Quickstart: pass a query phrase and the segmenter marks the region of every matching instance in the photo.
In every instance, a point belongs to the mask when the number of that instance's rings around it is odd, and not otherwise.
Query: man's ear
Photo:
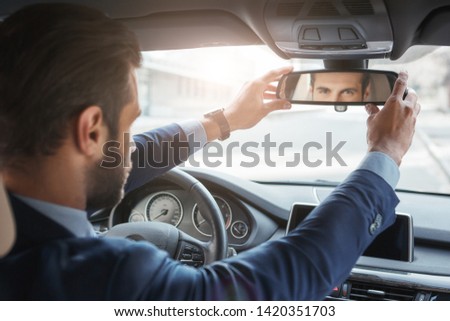
[[[97,154],[101,148],[99,148],[107,139],[108,131],[103,119],[103,113],[100,107],[96,106],[90,106],[82,111],[77,118],[75,122],[74,135],[74,140],[77,147],[83,154],[91,156]]]

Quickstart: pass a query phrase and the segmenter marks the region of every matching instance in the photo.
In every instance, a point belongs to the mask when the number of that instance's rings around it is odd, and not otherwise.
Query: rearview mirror
[[[398,74],[394,72],[374,70],[347,70],[343,71],[333,70],[317,70],[313,71],[295,72],[284,75],[278,83],[277,94],[278,98],[289,100],[291,103],[304,104],[332,105],[336,106],[359,105],[363,105],[367,103],[384,104],[391,93]]]

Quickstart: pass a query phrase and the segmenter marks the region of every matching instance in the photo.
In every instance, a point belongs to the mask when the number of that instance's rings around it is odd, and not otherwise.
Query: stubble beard
[[[128,177],[129,169],[121,165],[114,168],[106,168],[99,165],[101,161],[88,170],[87,176],[88,182],[87,209],[96,210],[104,208],[110,208],[116,205],[124,196],[124,187]]]

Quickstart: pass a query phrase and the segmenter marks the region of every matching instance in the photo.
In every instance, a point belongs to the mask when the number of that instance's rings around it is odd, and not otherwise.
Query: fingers
[[[366,104],[365,107],[366,111],[370,117],[371,116],[374,115],[380,111],[380,109],[374,104]]]
[[[406,107],[412,108],[416,117],[419,113],[421,108],[420,104],[417,103],[418,97],[414,89],[407,87],[408,74],[405,72],[400,72],[398,77],[396,81],[392,92],[392,96],[395,97],[400,101],[404,101]],[[405,96],[406,93],[406,98]]]
[[[416,116],[420,113],[421,107],[422,106],[418,103],[417,102],[414,106],[414,111]]]
[[[407,88],[407,86],[408,74],[405,72],[400,72],[398,77],[394,85],[392,92],[392,96],[394,96],[398,98],[398,99],[402,99],[404,93]]]
[[[293,68],[292,66],[287,66],[281,68],[272,70],[267,73],[261,77],[261,79],[263,82],[268,84],[279,79],[281,76],[290,72],[292,72]]]
[[[263,94],[263,98],[268,100],[271,99],[269,100],[277,99],[276,93],[272,92],[264,92]]]
[[[275,92],[277,91],[277,86],[271,83],[267,85],[266,90],[266,91],[270,91]]]
[[[267,100],[279,99],[278,98],[280,97],[277,97],[277,92],[278,86],[273,82],[266,84],[266,85],[265,89],[263,93],[263,98]]]
[[[277,86],[272,83],[269,83],[266,87],[264,93],[263,91],[263,95],[264,99],[277,99],[276,92],[277,94]]]
[[[414,89],[410,88],[407,88],[408,92],[408,93],[404,99],[404,100],[408,102],[412,105],[415,105],[418,99],[417,95]]]
[[[419,113],[421,108],[420,104],[417,103],[418,97],[414,89],[410,88],[408,88],[408,93],[404,100],[406,103],[407,101],[407,106],[411,107],[413,110],[415,115],[417,116]]]
[[[264,105],[266,109],[270,111],[281,110],[285,110],[290,109],[292,105],[291,104],[290,102],[283,100],[273,100],[275,101],[271,101],[265,104]]]

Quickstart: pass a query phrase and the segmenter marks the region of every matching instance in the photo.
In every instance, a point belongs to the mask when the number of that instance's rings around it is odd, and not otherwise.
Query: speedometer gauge
[[[194,205],[192,216],[194,225],[197,230],[202,234],[206,236],[212,236],[211,230],[211,226],[206,221],[200,212],[198,208],[197,204]],[[232,214],[230,205],[223,199],[214,195],[214,198],[221,211],[225,224],[225,228],[228,229],[231,223],[232,218]]]
[[[153,195],[149,200],[146,207],[146,214],[149,221],[155,221],[167,223],[176,226],[180,223],[183,216],[183,210],[182,205],[179,199],[174,195],[170,193],[166,192],[161,192]]]

